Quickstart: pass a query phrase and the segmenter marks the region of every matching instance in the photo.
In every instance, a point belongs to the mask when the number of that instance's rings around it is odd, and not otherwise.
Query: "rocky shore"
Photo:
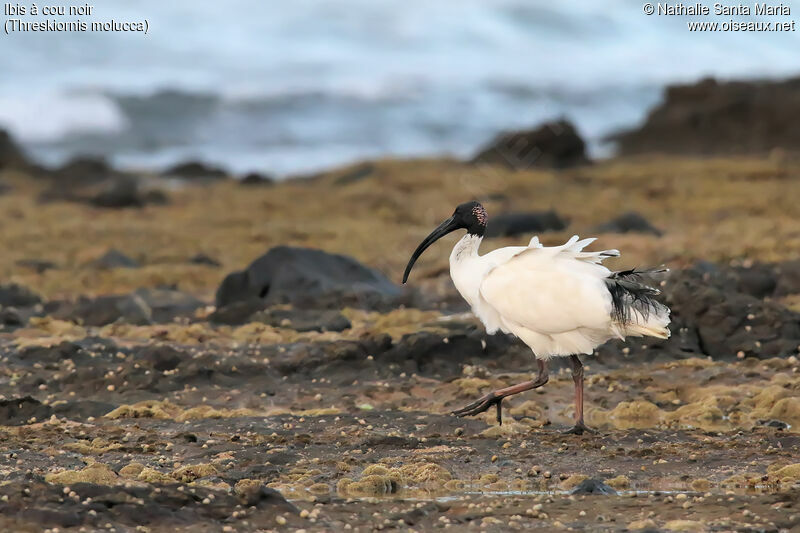
[[[160,174],[122,173],[97,160],[81,159],[56,170],[37,168],[7,137],[0,135],[0,358],[0,528],[7,530],[205,531],[475,528],[494,532],[517,528],[670,531],[790,530],[799,526],[800,328],[800,161],[788,155],[703,157],[649,154],[589,163],[579,142],[554,143],[566,159],[544,158],[530,168],[495,161],[486,151],[469,163],[445,159],[374,161],[279,183],[260,175],[236,181],[219,169],[189,163]],[[495,223],[485,249],[526,241],[536,232],[546,244],[562,242],[574,234],[599,236],[598,246],[619,248],[624,255],[611,266],[666,265],[672,270],[660,286],[673,312],[672,339],[608,343],[587,359],[587,422],[600,431],[595,435],[561,435],[571,416],[571,378],[556,368],[548,386],[507,401],[508,422],[499,428],[490,415],[461,420],[447,413],[491,389],[527,379],[533,362],[525,347],[505,336],[487,336],[453,289],[447,270],[448,245],[436,246],[421,261],[413,286],[399,286],[401,270],[418,241],[458,203],[471,197],[484,202]],[[544,129],[499,139],[502,145],[548,136]]]

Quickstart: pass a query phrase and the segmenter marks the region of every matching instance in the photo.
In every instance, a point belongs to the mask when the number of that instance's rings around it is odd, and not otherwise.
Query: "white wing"
[[[536,241],[489,271],[480,285],[481,307],[488,306],[498,314],[502,329],[518,335],[539,355],[555,355],[562,352],[571,353],[591,351],[596,344],[614,336],[611,321],[611,297],[603,280],[610,274],[609,270],[599,264],[604,258],[619,255],[616,250],[600,252],[581,252],[593,239],[579,241],[577,235],[560,247],[543,247]]]

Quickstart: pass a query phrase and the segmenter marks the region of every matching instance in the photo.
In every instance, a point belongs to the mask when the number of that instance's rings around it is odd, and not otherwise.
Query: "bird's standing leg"
[[[542,386],[548,382],[549,377],[546,362],[537,358],[539,372],[537,376],[534,380],[528,381],[512,386],[496,390],[486,395],[474,402],[461,409],[451,412],[459,417],[476,415],[483,412],[487,411],[492,405],[496,405],[496,418],[499,424],[502,425],[502,400],[506,397]]]
[[[572,366],[572,374],[575,388],[574,392],[575,396],[575,426],[564,433],[581,435],[585,432],[594,432],[585,425],[583,411],[583,398],[584,376],[583,366],[578,356],[571,354],[570,359]]]

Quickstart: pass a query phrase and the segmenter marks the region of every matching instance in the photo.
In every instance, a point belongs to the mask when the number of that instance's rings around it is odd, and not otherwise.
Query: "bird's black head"
[[[461,204],[456,208],[452,216],[458,225],[456,229],[465,228],[468,233],[479,236],[483,236],[487,224],[488,216],[483,206],[479,202],[473,201]]]
[[[488,218],[486,211],[480,203],[474,201],[461,204],[456,208],[452,216],[439,225],[431,234],[426,237],[413,253],[405,270],[402,283],[406,283],[410,272],[415,262],[427,248],[437,240],[454,231],[460,229],[466,229],[469,234],[483,237]]]

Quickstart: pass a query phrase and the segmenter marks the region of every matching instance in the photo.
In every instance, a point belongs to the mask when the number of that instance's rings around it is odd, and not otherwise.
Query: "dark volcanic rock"
[[[332,310],[302,309],[268,309],[263,299],[255,298],[233,303],[218,309],[208,317],[210,322],[219,324],[234,325],[240,325],[253,322],[258,322],[277,327],[289,328],[299,332],[312,331],[328,331],[339,332],[351,327],[350,321],[338,311]]]
[[[754,81],[718,82],[709,78],[692,85],[680,85],[668,87],[662,104],[651,111],[644,125],[637,129],[617,134],[611,138],[619,143],[619,151],[625,155],[649,152],[698,154],[722,154],[765,153],[775,148],[800,149],[800,77],[784,81]]]
[[[42,301],[38,295],[26,287],[15,283],[9,283],[7,284],[0,284],[0,307],[28,307],[36,305]]]
[[[576,488],[571,491],[571,494],[579,495],[586,494],[617,495],[617,491],[599,479],[590,478],[581,482]]]
[[[140,325],[155,323],[169,323],[178,318],[192,319],[196,310],[204,305],[202,301],[189,294],[177,290],[160,288],[144,288],[127,295],[111,295],[92,298],[82,297],[75,301],[54,301],[46,303],[45,310],[55,318],[68,320],[90,326],[102,326],[116,321]]]
[[[525,213],[513,213],[501,214],[490,218],[487,226],[486,233],[486,238],[516,236],[524,233],[554,231],[560,231],[567,227],[568,222],[560,217],[553,209],[549,211]]]
[[[0,129],[0,170],[9,169],[26,169],[29,164],[21,149],[17,145],[7,131]]]
[[[73,187],[80,187],[105,181],[119,176],[119,173],[109,166],[107,162],[102,158],[85,156],[74,158],[61,167],[52,172],[52,177],[57,183],[57,188],[67,190]]]
[[[154,486],[137,484],[106,485],[86,483],[72,483],[69,488],[75,493],[75,498],[66,498],[61,485],[47,483],[34,479],[17,481],[0,486],[2,514],[9,531],[44,531],[53,528],[80,528],[90,531],[107,530],[113,522],[116,531],[135,531],[142,528],[164,531],[182,531],[194,528],[198,531],[223,531],[223,524],[242,522],[231,522],[231,515],[246,504],[248,511],[248,529],[257,530],[275,529],[277,515],[286,516],[297,521],[290,529],[299,529],[301,520],[293,517],[298,513],[297,508],[273,489],[264,486],[251,488],[241,496],[200,486],[187,490],[185,486],[177,483]],[[212,501],[207,505],[200,505],[203,500]]]
[[[12,307],[2,307],[0,310],[0,326],[10,326],[12,327],[21,326],[25,323],[25,319],[22,316],[18,310]]]
[[[31,346],[20,350],[19,355],[20,360],[24,361],[35,362],[57,363],[67,359],[74,359],[78,354],[82,348],[79,344],[71,342],[65,341],[57,345],[53,346]]]
[[[15,262],[16,265],[25,268],[32,270],[38,273],[42,273],[48,270],[54,269],[58,268],[58,265],[51,261],[38,259],[22,259]]]
[[[375,171],[375,165],[369,162],[363,162],[345,170],[335,178],[334,183],[336,185],[346,185],[359,182],[372,175]]]
[[[139,325],[152,323],[152,311],[143,299],[135,294],[129,295],[118,295],[102,296],[95,298],[82,297],[74,302],[65,301],[48,303],[46,310],[55,318],[71,321],[89,326],[103,326],[117,321],[127,323]]]
[[[476,164],[480,163],[500,165],[515,169],[524,169],[533,167],[564,168],[587,164],[589,162],[586,152],[585,143],[571,123],[563,120],[555,122],[546,123],[533,130],[501,133],[473,157],[471,163]]]
[[[276,490],[264,485],[259,486],[246,486],[240,493],[240,497],[244,505],[258,507],[263,505],[270,506],[274,506],[278,509],[296,514],[300,512],[294,505],[289,502]]]
[[[30,418],[34,417],[38,420],[46,419],[50,417],[52,411],[51,407],[43,404],[30,396],[26,396],[21,398],[13,398],[0,400],[0,425],[17,425],[26,424]]]
[[[193,264],[210,266],[211,267],[220,267],[221,263],[215,259],[203,253],[200,253],[195,255],[188,259],[188,262]]]
[[[190,180],[216,180],[225,179],[229,176],[226,171],[220,168],[212,166],[201,162],[191,161],[178,164],[164,171],[164,176]]]
[[[156,345],[145,347],[138,355],[137,360],[145,362],[154,369],[161,372],[175,369],[184,360],[190,358],[190,355],[180,351],[168,345]]]
[[[451,331],[447,335],[426,331],[406,335],[387,350],[374,350],[376,362],[383,368],[389,368],[396,365],[401,371],[429,376],[458,376],[465,364],[480,364],[500,368],[527,367],[531,365],[530,350],[508,334],[487,335],[483,327],[472,323],[450,323]]]
[[[106,185],[104,189],[87,199],[88,203],[96,207],[115,208],[142,207],[149,204],[160,205],[164,205],[169,202],[168,198],[164,192],[156,190],[146,191],[142,191],[139,179],[132,176],[122,176],[112,180]]]
[[[246,270],[232,273],[225,278],[216,293],[216,304],[219,309],[232,303],[260,298],[267,304],[291,303],[299,307],[322,308],[340,308],[346,304],[362,308],[385,308],[394,304],[401,295],[400,289],[380,273],[361,264],[349,257],[313,249],[281,246],[274,248],[253,262]]]
[[[605,223],[596,226],[592,231],[596,233],[643,233],[658,236],[662,236],[662,231],[652,225],[640,214],[636,212],[627,212]]]
[[[303,310],[271,309],[258,312],[249,317],[249,321],[265,323],[277,327],[287,327],[299,332],[314,331],[326,331],[339,332],[351,327],[350,321],[339,312],[332,310]]]
[[[177,290],[169,289],[158,289],[143,288],[135,291],[134,295],[142,300],[150,311],[152,321],[158,323],[165,323],[170,322],[179,317],[191,317],[195,311],[204,305],[203,302],[192,295]]]
[[[772,298],[776,296],[782,273],[793,271],[794,262],[773,265],[756,264],[748,268],[721,266],[701,262],[690,268],[671,272],[661,285],[663,296],[659,298],[671,308],[671,338],[666,340],[649,338],[644,342],[630,342],[611,341],[599,347],[596,352],[600,363],[610,363],[616,360],[670,360],[700,356],[710,356],[716,359],[730,359],[743,356],[764,358],[794,354],[800,345],[800,314],[788,309]],[[785,286],[795,287],[789,280]]]
[[[258,173],[253,172],[248,174],[241,178],[240,184],[246,186],[268,186],[274,184],[274,180],[272,177]]]
[[[776,285],[774,293],[775,296],[785,296],[791,294],[800,294],[800,259],[791,261],[787,261],[773,268],[773,272],[776,278]]]
[[[698,348],[702,353],[717,358],[734,358],[740,351],[749,356],[764,357],[780,356],[795,353],[800,343],[800,315],[772,301],[765,301],[739,290],[732,282],[733,278],[722,271],[704,271],[701,267],[674,272],[669,278],[664,289],[666,300],[672,310],[673,322],[672,331],[684,330],[696,333]],[[679,342],[674,335],[670,342]]]
[[[90,262],[89,266],[100,269],[129,268],[139,268],[139,263],[116,249],[111,249],[100,257]]]
[[[704,275],[715,286],[726,292],[740,292],[760,299],[769,297],[778,298],[793,294],[800,294],[800,260],[793,260],[780,263],[756,263],[745,266],[722,267],[708,263],[699,263],[690,270]]]
[[[250,317],[257,312],[264,310],[266,306],[265,302],[259,298],[252,298],[234,302],[218,308],[208,317],[210,322],[219,324],[234,325],[241,325],[250,322]]]

